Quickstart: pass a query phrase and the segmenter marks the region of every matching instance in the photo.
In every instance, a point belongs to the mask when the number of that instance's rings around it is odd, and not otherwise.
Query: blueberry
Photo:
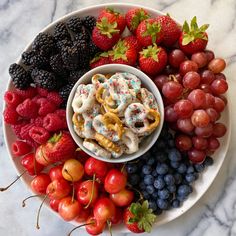
[[[142,172],[146,175],[151,174],[152,170],[152,167],[148,165],[144,165],[142,169]]]
[[[140,179],[139,175],[137,174],[133,174],[129,176],[129,183],[132,185],[137,185],[139,183]]]
[[[177,169],[178,173],[183,174],[187,171],[187,167],[186,164],[182,163],[181,163],[179,167]]]
[[[189,186],[189,190],[191,194],[193,192],[193,188],[190,184]]]
[[[146,198],[147,200],[151,198],[149,197],[151,197],[147,191],[143,191],[142,194],[145,200]]]
[[[196,171],[198,172],[202,172],[204,169],[204,164],[202,163],[200,164],[195,164],[194,166]]]
[[[175,175],[174,173],[175,182],[177,185],[181,183],[182,181],[182,175],[178,173],[176,173]]]
[[[169,205],[168,201],[163,199],[157,199],[157,203],[156,201],[158,207],[163,210],[164,210],[168,209]]]
[[[155,190],[153,186],[152,185],[148,185],[146,188],[146,190],[149,194],[153,194]]]
[[[171,161],[170,164],[172,168],[177,169],[179,167],[180,163],[177,161]]]
[[[165,183],[163,179],[159,178],[158,178],[154,180],[154,187],[159,190],[163,189],[165,185]]]
[[[160,137],[163,138],[166,136],[167,136],[168,132],[168,128],[163,127],[163,128],[160,134]]]
[[[196,179],[194,173],[189,173],[191,174],[186,174],[185,179],[188,183],[191,183],[195,181]]]
[[[191,165],[192,166],[188,166],[186,173],[189,174],[196,172],[195,171],[193,166]]]
[[[213,158],[209,157],[211,156],[206,156],[206,157],[203,163],[205,167],[207,167],[213,165],[214,161]]]
[[[178,199],[174,199],[171,204],[172,207],[174,208],[178,208],[180,205],[180,201]]]
[[[177,195],[177,199],[181,202],[184,202],[187,198],[187,196],[183,196]]]
[[[176,185],[171,185],[167,186],[167,188],[168,189],[170,193],[175,193],[176,191]]]
[[[153,170],[151,174],[152,174],[153,177],[157,177],[158,176],[158,172],[157,174],[156,170]]]
[[[158,191],[154,191],[152,194],[152,196],[155,200],[158,196]]]
[[[168,152],[168,158],[172,161],[180,161],[181,159],[181,153],[175,148],[171,148]]]
[[[199,178],[199,174],[195,172],[196,173],[193,173],[195,177],[195,181],[196,180]]]
[[[169,139],[171,140],[168,140],[168,145],[170,148],[174,148],[175,146],[175,141],[173,139]]]
[[[167,132],[167,133],[164,137],[163,136],[164,140],[169,141],[167,140],[173,139],[173,135],[171,133]]]
[[[155,152],[156,158],[157,160],[161,162],[165,162],[166,161],[168,157],[167,157],[166,153],[162,152],[157,152],[156,154]]]
[[[146,188],[146,184],[144,182],[140,182],[139,184],[139,188],[142,190],[145,190]]]
[[[150,153],[148,152],[146,153],[139,158],[142,160],[148,160],[150,157]]]
[[[155,165],[156,160],[155,162],[155,158],[151,157],[151,158],[147,160],[147,165],[152,166],[154,163]]]
[[[191,189],[189,185],[181,185],[178,187],[177,194],[180,196],[185,196],[185,197],[189,195],[191,193]]]
[[[163,211],[158,207],[157,208],[155,212],[154,211],[155,215],[161,215]]]
[[[162,140],[158,140],[155,145],[155,147],[158,149],[156,150],[165,149],[166,145],[164,141]]]
[[[137,172],[138,168],[138,166],[134,164],[130,164],[128,163],[126,167],[126,170],[128,174],[133,174]]]
[[[158,210],[157,209],[157,205],[155,201],[149,201],[149,208],[150,208],[154,211]]]
[[[168,172],[168,168],[169,169],[167,164],[163,163],[159,164],[156,166],[156,171],[157,173],[163,175],[161,174],[166,174]]]
[[[173,175],[169,174],[168,174],[164,176],[164,180],[167,185],[173,185],[175,183],[175,179]]]
[[[154,177],[151,175],[145,175],[144,178],[144,183],[147,185],[152,185],[154,182]]]
[[[160,199],[168,199],[170,195],[169,191],[166,189],[161,189],[163,190],[158,190],[158,195]]]

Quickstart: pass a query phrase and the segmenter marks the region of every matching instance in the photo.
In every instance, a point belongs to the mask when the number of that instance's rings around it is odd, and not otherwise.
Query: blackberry
[[[82,19],[82,21],[84,26],[90,31],[94,30],[93,29],[96,25],[96,18],[93,16],[88,16],[90,15],[86,16]]]
[[[57,54],[50,57],[50,64],[51,68],[53,71],[54,72],[59,75],[63,75],[62,76],[67,72],[65,70],[63,61],[60,54]]]
[[[68,80],[69,83],[71,83],[75,84],[80,78],[81,77],[88,71],[85,69],[80,69],[82,70],[72,71],[71,70],[70,75],[67,80]]]
[[[45,70],[33,69],[31,73],[31,75],[36,86],[50,90],[54,90],[56,88],[57,84],[56,82],[56,78],[54,74]]]
[[[56,45],[59,51],[63,50],[61,49],[68,46],[71,47],[73,43],[72,42],[71,40],[67,39],[63,39],[63,40],[58,41],[57,40]]]
[[[79,33],[82,27],[82,22],[80,18],[78,17],[74,17],[70,19],[69,20],[67,23],[67,27],[72,31],[76,33]]]
[[[89,54],[90,58],[93,58],[95,55],[96,54],[101,51],[93,42],[92,40],[91,40],[88,45],[89,50]]]
[[[80,32],[77,34],[75,36],[74,40],[77,41],[83,40],[88,41],[90,38],[89,32],[83,27],[82,27]]]
[[[73,44],[77,49],[78,51],[78,53],[85,54],[87,54],[89,50],[88,45],[86,41],[87,40],[77,40],[79,41],[74,41]]]
[[[61,54],[62,60],[64,64],[66,69],[71,70],[69,71],[75,70],[77,69],[79,61],[78,52],[77,48],[74,46],[70,47],[66,47],[62,49]]]
[[[15,63],[11,65],[10,65],[9,69],[9,73],[12,79],[14,86],[19,89],[23,90],[29,87],[32,81],[27,71],[21,66]]]
[[[71,38],[66,26],[66,24],[62,22],[58,22],[60,23],[57,23],[54,29],[54,37],[56,40],[57,41],[61,40],[66,39],[70,40]]]
[[[39,52],[32,50],[34,51],[24,52],[22,55],[22,62],[27,65],[33,65],[35,67],[40,68],[47,64],[48,64],[48,58],[44,56],[44,55]]]
[[[35,50],[40,51],[46,55],[48,55],[52,50],[53,52],[54,46],[54,41],[52,36],[46,33],[39,33],[34,40],[32,44],[32,48]]]
[[[90,60],[88,52],[87,54],[84,54],[80,53],[78,59],[79,59],[78,62],[79,60],[78,67],[81,69],[89,69],[89,62]]]
[[[23,52],[21,56],[22,62],[23,64],[27,65],[31,65],[31,59],[34,55],[35,54],[34,51],[27,51],[29,52],[26,51],[24,52]]]
[[[65,105],[67,101],[70,93],[74,85],[74,83],[70,83],[64,86],[59,90],[59,94],[63,100],[63,101]]]

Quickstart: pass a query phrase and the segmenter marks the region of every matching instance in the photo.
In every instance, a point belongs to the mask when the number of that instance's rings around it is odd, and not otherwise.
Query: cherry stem
[[[74,181],[72,175],[69,173],[67,169],[65,169],[65,172],[70,176],[72,183],[72,204],[74,201],[75,192]]]
[[[39,222],[39,218],[41,210],[42,207],[44,203],[48,196],[48,194],[46,194],[43,199],[41,203],[37,213],[36,228],[39,229],[40,229]]]
[[[69,232],[68,236],[71,236],[72,232],[81,227],[89,225],[94,224],[94,221],[90,223],[86,223],[78,226],[74,228]]]
[[[132,186],[128,184],[128,188],[129,187],[133,190],[137,192],[139,195],[139,200],[137,201],[141,201],[144,200],[142,193],[137,189]]]
[[[1,193],[2,192],[5,191],[9,188],[23,176],[27,171],[26,169],[25,171],[24,171],[11,183],[7,186],[3,188],[0,188]]]
[[[110,234],[110,236],[112,236],[112,225],[111,221],[107,220],[108,229]]]
[[[94,193],[94,188],[96,176],[96,174],[93,174],[93,177],[92,182],[93,180],[92,185],[92,190],[88,204],[83,208],[87,209],[89,207],[92,201]]]
[[[126,163],[124,163],[121,169],[122,174],[123,173],[126,165],[127,165],[127,161]]]
[[[36,195],[32,195],[26,198],[22,201],[22,207],[25,207],[26,206],[25,202],[29,199],[36,197],[40,197],[44,195],[38,194]]]

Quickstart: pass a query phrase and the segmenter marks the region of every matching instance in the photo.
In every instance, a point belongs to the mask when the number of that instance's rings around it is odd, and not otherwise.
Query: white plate
[[[160,216],[158,216],[156,223],[154,227],[160,226],[173,220],[181,215],[191,208],[203,195],[211,185],[222,165],[226,156],[227,151],[229,144],[231,128],[230,116],[229,109],[230,105],[229,102],[220,120],[227,125],[227,132],[225,136],[220,140],[221,144],[220,149],[215,153],[213,157],[215,162],[213,166],[209,167],[194,184],[194,191],[181,207],[177,209],[173,209],[166,212]],[[105,7],[109,6],[113,7],[119,11],[124,13],[131,8],[136,7],[141,7],[145,9],[153,16],[164,15],[161,12],[154,9],[132,4],[127,4],[114,3],[110,4],[106,4],[93,6],[82,9],[69,14],[59,19],[42,30],[42,32],[50,32],[57,21],[66,20],[70,17],[74,16],[78,16],[82,17],[88,15],[92,15],[96,17],[99,11]],[[20,158],[14,158],[11,152],[11,143],[15,141],[16,137],[10,127],[10,126],[3,124],[4,131],[5,141],[9,154],[11,160],[16,169],[16,172],[19,174],[23,172],[23,168],[20,163]],[[25,185],[30,188],[30,182],[32,178],[26,175],[21,178]],[[122,225],[114,227],[113,232],[127,232],[127,229]],[[9,90],[13,89],[12,83],[9,82]],[[29,49],[31,44],[29,44],[25,50]],[[71,223],[76,225],[78,224],[72,221]],[[52,210],[50,211],[54,212],[57,216],[59,215]],[[216,35],[212,35],[211,37],[216,37]],[[20,61],[18,59],[18,64]]]

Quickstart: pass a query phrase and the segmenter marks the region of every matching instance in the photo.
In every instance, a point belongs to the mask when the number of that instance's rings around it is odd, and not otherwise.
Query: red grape
[[[210,118],[210,121],[214,123],[214,122],[220,118],[220,114],[213,108],[207,108],[206,111]]]
[[[192,141],[190,137],[187,135],[182,134],[178,135],[175,139],[175,143],[177,148],[181,151],[187,151],[191,149],[192,145]]]
[[[169,64],[173,67],[178,68],[183,61],[185,61],[186,56],[185,55],[180,49],[175,49],[171,51],[168,57]]]
[[[161,90],[162,90],[163,85],[167,82],[169,81],[168,76],[166,75],[158,75],[158,76],[153,79],[155,80],[153,80],[156,85],[160,91]]]
[[[210,120],[210,118],[208,114],[207,114],[205,110],[201,109],[197,110],[195,110],[192,115],[191,117],[191,121],[194,126],[197,127],[205,127],[209,124]]]
[[[182,82],[184,87],[192,90],[196,88],[197,88],[200,83],[201,77],[200,79],[200,75],[197,72],[191,71],[187,73],[186,73],[183,78]]]
[[[195,148],[199,150],[203,150],[207,149],[208,145],[208,143],[207,139],[203,138],[204,137],[195,136],[192,138],[192,142],[194,147]]]
[[[215,79],[211,84],[211,89],[212,91],[215,95],[219,95],[225,93],[228,89],[228,82],[227,84],[226,80],[222,79]]]
[[[212,135],[218,138],[223,137],[225,134],[227,130],[225,125],[221,123],[216,123],[215,125],[214,123],[213,131]]]
[[[226,63],[225,60],[224,60],[221,58],[214,58],[213,61],[212,59],[208,65],[208,69],[209,69],[215,74],[222,72],[225,68],[226,67]]]
[[[178,98],[182,93],[183,92],[183,88],[181,84],[175,81],[170,81],[166,83],[165,83],[162,88],[162,92],[165,97],[171,100],[174,99]]]
[[[214,124],[210,123],[205,127],[201,128],[202,127],[196,127],[194,131],[196,135],[204,138],[207,138],[211,136],[213,132],[213,125]]]
[[[198,150],[194,148],[192,148],[192,149],[188,151],[188,156],[191,162],[196,163],[200,163],[204,161],[206,156],[205,152],[200,150]]]
[[[222,73],[217,73],[219,74],[215,74],[215,78],[218,79],[222,79],[226,80],[226,76]]]
[[[199,88],[204,92],[207,93],[212,93],[210,85],[206,84],[200,84]]]
[[[215,58],[214,52],[209,50],[205,50],[205,55],[206,53],[208,63]]]
[[[198,66],[196,62],[189,60],[187,60],[185,61],[180,64],[180,68],[179,70],[181,75],[183,76],[188,72],[192,71],[196,71],[198,70]]]
[[[204,106],[205,104],[205,94],[202,90],[198,89],[194,89],[196,90],[191,91],[189,95],[188,96],[188,100],[189,100],[193,103],[194,109],[196,109]]]
[[[208,60],[207,55],[203,52],[196,52],[198,53],[194,53],[191,57],[191,60],[197,63],[198,67],[201,68],[205,66],[208,62]]]
[[[210,84],[214,81],[215,77],[214,73],[212,71],[208,70],[205,70],[201,72],[201,83],[204,84]]]
[[[178,119],[177,121],[177,125],[178,129],[184,133],[190,134],[194,129],[194,126],[189,118],[184,118],[186,119]]]
[[[210,151],[214,151],[219,148],[220,144],[220,143],[217,138],[213,137],[209,137],[211,138],[208,138],[208,148]]]
[[[174,77],[177,82],[182,83],[182,77],[179,73],[175,73],[177,74],[174,74]]]
[[[219,95],[218,97],[224,101],[224,102],[226,106],[228,102],[226,97],[223,95]]]
[[[209,108],[214,106],[215,101],[215,97],[211,94],[210,93],[206,93],[205,96],[205,108]]]
[[[224,102],[221,98],[217,97],[215,97],[214,102],[213,108],[218,112],[219,112],[219,113],[223,111],[225,107],[225,103]]]
[[[186,99],[181,99],[183,100],[179,100],[174,106],[174,110],[177,114],[179,118],[187,118],[191,116],[193,112],[193,105],[190,101]]]
[[[174,74],[178,71],[173,67],[172,67],[169,65],[168,65],[164,68],[163,73],[168,75],[173,74]]]
[[[178,118],[178,115],[177,114],[174,110],[173,105],[171,105],[166,107],[165,106],[164,113],[165,121],[170,122],[176,122]]]

